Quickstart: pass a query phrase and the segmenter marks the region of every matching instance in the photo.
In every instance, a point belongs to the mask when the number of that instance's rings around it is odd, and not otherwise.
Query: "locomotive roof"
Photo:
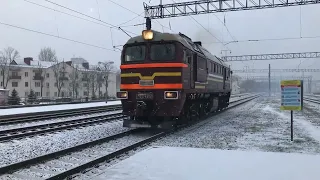
[[[193,42],[192,42],[191,38],[190,38],[185,35],[181,33],[177,34],[169,33],[163,33],[156,31],[152,30],[154,35],[152,41],[177,41],[181,43],[186,47],[202,54],[206,57],[212,61],[217,62],[215,63],[221,64],[227,67],[229,66],[225,63],[219,58],[212,54],[206,49],[200,45]],[[141,34],[140,36],[136,36],[129,39],[126,44],[130,44],[142,42],[145,42]]]

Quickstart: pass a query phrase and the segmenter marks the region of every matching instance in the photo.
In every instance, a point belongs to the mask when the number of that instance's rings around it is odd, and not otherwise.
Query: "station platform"
[[[99,180],[111,179],[114,180],[200,180],[287,180],[300,180],[304,179],[313,180],[320,180],[319,170],[320,164],[320,155],[311,155],[292,153],[279,153],[248,151],[221,150],[193,148],[163,147],[154,147],[142,151],[110,167],[103,173],[96,176],[90,179]]]

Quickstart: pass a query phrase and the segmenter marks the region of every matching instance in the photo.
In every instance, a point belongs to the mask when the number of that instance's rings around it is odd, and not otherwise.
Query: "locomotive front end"
[[[186,97],[183,92],[183,69],[187,67],[187,65],[179,61],[179,56],[177,43],[162,33],[156,33],[152,31],[143,31],[142,36],[131,38],[124,47],[122,52],[121,79],[120,91],[117,93],[117,97],[122,101],[123,114],[130,116],[130,119],[124,120],[123,127],[162,127],[174,122],[174,117],[178,117],[181,113],[182,108]]]

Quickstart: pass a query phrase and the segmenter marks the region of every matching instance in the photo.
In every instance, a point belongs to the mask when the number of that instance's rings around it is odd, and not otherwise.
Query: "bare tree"
[[[47,70],[44,66],[43,67],[39,61],[38,66],[38,68],[36,68],[34,79],[35,80],[40,80],[40,88],[41,88],[40,92],[40,96],[43,97],[43,89],[46,76]]]
[[[119,69],[116,73],[116,87],[119,91],[120,88],[121,80],[121,72]]]
[[[106,93],[105,94],[105,98],[108,98],[108,85],[110,81],[109,80],[109,76],[112,71],[114,68],[113,64],[115,63],[112,61],[107,61],[105,62],[99,62],[99,66],[104,79],[103,83],[105,86]]]
[[[55,50],[54,50],[49,47],[44,47],[46,48],[42,48],[40,51],[39,56],[38,54],[38,59],[41,61],[56,62],[57,60],[56,54]]]
[[[2,78],[2,82],[4,89],[6,89],[9,81],[10,79],[10,66],[12,62],[13,61],[19,58],[20,56],[18,51],[11,47],[7,47],[1,52],[0,61],[0,67]]]
[[[68,77],[66,75],[67,71],[66,70],[66,64],[63,60],[63,62],[60,62],[56,61],[56,64],[53,66],[52,67],[55,79],[55,85],[57,88],[58,97],[60,97],[60,93],[62,88],[64,85],[67,80],[68,82]]]
[[[101,89],[103,82],[104,84],[104,80],[103,73],[100,71],[102,70],[97,70],[97,83],[98,89],[97,87],[99,95],[99,99],[103,97],[103,94],[101,93]]]
[[[89,72],[90,87],[91,89],[91,96],[92,98],[96,98],[97,97],[96,94],[97,90],[99,89],[100,92],[100,84],[98,80],[100,73],[100,72],[95,69]]]
[[[69,91],[73,93],[72,94],[73,98],[77,98],[79,94],[79,90],[80,86],[79,87],[80,79],[80,72],[78,68],[78,66],[72,68],[72,71],[69,76],[70,80],[69,81]]]
[[[84,70],[83,72],[82,70],[82,82],[86,82],[82,84],[82,87],[86,90],[87,94],[86,96],[89,97],[90,91],[90,80],[89,76],[90,74],[88,70]]]

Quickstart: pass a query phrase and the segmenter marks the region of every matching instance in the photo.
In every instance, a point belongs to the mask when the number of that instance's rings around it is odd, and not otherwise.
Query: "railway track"
[[[318,104],[320,104],[320,99],[314,99],[314,97],[312,98],[308,97],[304,97],[303,100],[306,101]]]
[[[121,120],[126,117],[121,114],[120,109],[119,112],[111,114],[105,114],[88,117],[83,117],[70,120],[66,120],[58,122],[51,121],[50,123],[46,123],[38,125],[29,125],[25,127],[7,128],[0,130],[0,142],[13,140],[13,139],[29,137],[29,136],[42,135],[46,133],[54,132],[69,129],[86,126],[94,124],[102,123],[108,121],[117,120]],[[43,117],[43,115],[39,115],[29,119],[27,122],[43,121],[47,120],[47,116]],[[106,107],[99,109],[90,109],[84,112],[85,114],[94,113],[98,113],[102,111],[106,111]],[[11,125],[23,121],[25,124],[25,120],[16,119],[9,121],[3,122],[7,125]],[[122,107],[114,106],[107,109],[108,111],[116,110]],[[77,110],[75,113],[67,114],[67,116],[73,116],[79,113]],[[65,112],[55,116],[61,117],[65,117]],[[241,95],[245,97],[249,95],[247,95]],[[1,121],[0,124],[1,126]]]
[[[164,132],[152,132],[140,129],[134,129],[125,132],[87,143],[55,152],[20,162],[6,166],[0,168],[0,174],[5,174],[6,178],[20,178],[24,179],[31,178],[38,178],[40,177],[36,174],[40,172],[45,173],[39,178],[52,179],[63,179],[83,171],[100,163],[111,160],[130,151],[140,147],[141,146],[146,145],[158,139],[175,132],[175,130]],[[227,110],[259,97],[259,95],[254,96],[247,97],[230,102],[230,106],[226,109],[222,111],[218,111],[211,114],[204,118],[204,119],[221,113]],[[201,121],[195,121],[192,123],[177,128],[178,130],[189,127]]]
[[[10,125],[20,123],[33,122],[46,120],[50,119],[63,118],[67,117],[78,116],[95,113],[100,113],[109,111],[113,111],[120,110],[122,109],[121,105],[110,105],[108,106],[103,106],[86,108],[74,109],[63,110],[55,111],[40,112],[32,113],[27,113],[14,115],[10,115],[0,116],[0,126],[6,125]]]
[[[82,127],[94,124],[102,123],[108,121],[118,120],[122,120],[122,119],[127,117],[123,115],[121,111],[116,111],[118,112],[108,114],[104,114],[95,116],[79,118],[71,120],[59,122],[56,122],[48,124],[44,124],[32,126],[4,130],[0,131],[0,142],[7,141],[18,138],[23,138],[28,136],[41,135],[46,133],[58,131],[63,130],[70,129],[78,127]]]

